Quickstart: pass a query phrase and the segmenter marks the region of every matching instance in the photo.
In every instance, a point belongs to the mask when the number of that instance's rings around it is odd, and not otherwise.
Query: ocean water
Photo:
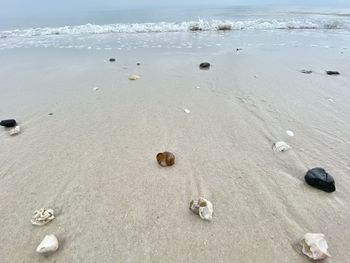
[[[55,16],[40,16],[34,19],[2,22],[3,26],[0,29],[0,50],[19,48],[36,48],[40,47],[67,48],[101,50],[124,49],[128,50],[138,48],[162,48],[166,46],[178,48],[193,48],[192,38],[193,34],[205,34],[210,32],[218,34],[232,34],[242,31],[284,31],[318,33],[326,33],[338,34],[345,37],[350,37],[350,10],[320,9],[276,9],[249,7],[235,7],[233,8],[212,8],[160,9],[156,10],[144,9],[116,11],[104,11],[85,13],[83,12],[77,15]],[[187,41],[175,41],[179,33],[187,34]]]

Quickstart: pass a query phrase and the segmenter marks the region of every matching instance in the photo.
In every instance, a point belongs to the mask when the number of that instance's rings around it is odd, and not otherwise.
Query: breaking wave
[[[38,36],[71,35],[105,34],[108,33],[141,33],[164,32],[176,32],[199,31],[238,30],[295,30],[311,29],[330,30],[343,29],[350,30],[350,21],[328,20],[304,19],[283,20],[271,19],[273,20],[263,19],[257,19],[259,20],[241,21],[202,20],[194,21],[187,21],[178,23],[172,22],[145,23],[123,24],[111,24],[103,25],[89,24],[74,26],[52,27],[33,28],[2,31],[0,31],[0,39],[4,39],[14,37],[34,37]]]

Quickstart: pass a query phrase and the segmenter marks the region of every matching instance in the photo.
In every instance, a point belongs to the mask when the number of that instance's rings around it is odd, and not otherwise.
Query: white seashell
[[[328,247],[327,243],[325,239],[325,235],[320,233],[307,233],[301,241],[302,249],[303,254],[314,260],[321,260],[331,256],[328,251]]]
[[[188,114],[189,112],[190,114],[190,110],[185,108],[184,107],[183,111]]]
[[[38,253],[42,253],[55,252],[58,248],[59,247],[58,240],[55,235],[51,234],[52,235],[46,235],[44,239],[43,239],[39,245],[36,250]]]
[[[99,87],[94,87],[93,90],[95,91],[99,90]]]
[[[211,202],[204,198],[200,197],[197,199],[195,199],[190,202],[190,207],[189,207],[192,212],[200,216],[201,219],[209,221],[212,220],[213,208],[213,206]]]
[[[276,142],[273,146],[272,149],[276,152],[284,152],[290,149],[290,146],[284,142],[282,141],[278,141],[280,142]]]
[[[140,76],[136,75],[131,75],[131,77],[130,75],[128,79],[131,80],[136,80],[140,79]]]
[[[31,221],[32,224],[34,225],[41,226],[46,224],[55,218],[53,209],[49,209],[41,208],[41,209],[34,211]]]
[[[12,136],[20,133],[21,129],[20,126],[16,125],[18,126],[16,126],[13,128],[9,130],[10,137],[11,136]]]
[[[200,87],[198,86],[195,88],[200,89]]]
[[[293,137],[294,136],[294,132],[290,130],[287,130],[286,132],[288,136]]]

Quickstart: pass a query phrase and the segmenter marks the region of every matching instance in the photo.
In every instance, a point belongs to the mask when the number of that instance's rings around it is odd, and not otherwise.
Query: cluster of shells
[[[51,221],[55,218],[54,214],[54,210],[52,209],[40,208],[42,209],[36,210],[35,210],[31,219],[32,224],[37,226],[41,226],[45,225]],[[58,240],[56,236],[52,234],[48,235],[47,234],[38,246],[36,250],[38,253],[45,254],[53,253],[54,252],[58,250],[59,244]]]

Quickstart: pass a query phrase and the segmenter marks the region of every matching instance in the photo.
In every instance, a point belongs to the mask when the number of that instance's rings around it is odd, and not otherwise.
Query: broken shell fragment
[[[140,76],[136,75],[132,75],[127,78],[130,80],[136,80],[140,79]]]
[[[12,136],[20,133],[21,129],[20,126],[17,126],[9,130],[10,137],[11,136]]]
[[[58,248],[59,246],[57,237],[55,235],[51,234],[52,235],[46,235],[44,239],[43,239],[39,245],[36,250],[39,253],[44,253],[55,252]]]
[[[302,247],[302,251],[305,255],[314,260],[321,260],[331,256],[328,251],[328,247],[327,243],[325,239],[325,235],[320,233],[306,233],[300,243]]]
[[[190,113],[190,110],[186,108],[184,108],[183,111],[188,114]]]
[[[31,221],[32,224],[34,225],[41,226],[46,224],[55,218],[53,209],[49,209],[41,208],[41,209],[34,211]]]
[[[190,206],[189,209],[194,213],[200,216],[201,219],[209,221],[212,220],[213,208],[213,206],[211,202],[204,198],[200,197],[197,199],[195,199],[190,202]]]
[[[273,146],[272,149],[276,152],[284,152],[290,149],[290,146],[286,143],[282,141],[278,141],[280,142],[276,142]]]
[[[164,152],[162,153],[158,153],[156,157],[157,161],[159,164],[159,165],[164,167],[168,166],[172,166],[175,162],[175,157],[173,153],[169,152]]]

